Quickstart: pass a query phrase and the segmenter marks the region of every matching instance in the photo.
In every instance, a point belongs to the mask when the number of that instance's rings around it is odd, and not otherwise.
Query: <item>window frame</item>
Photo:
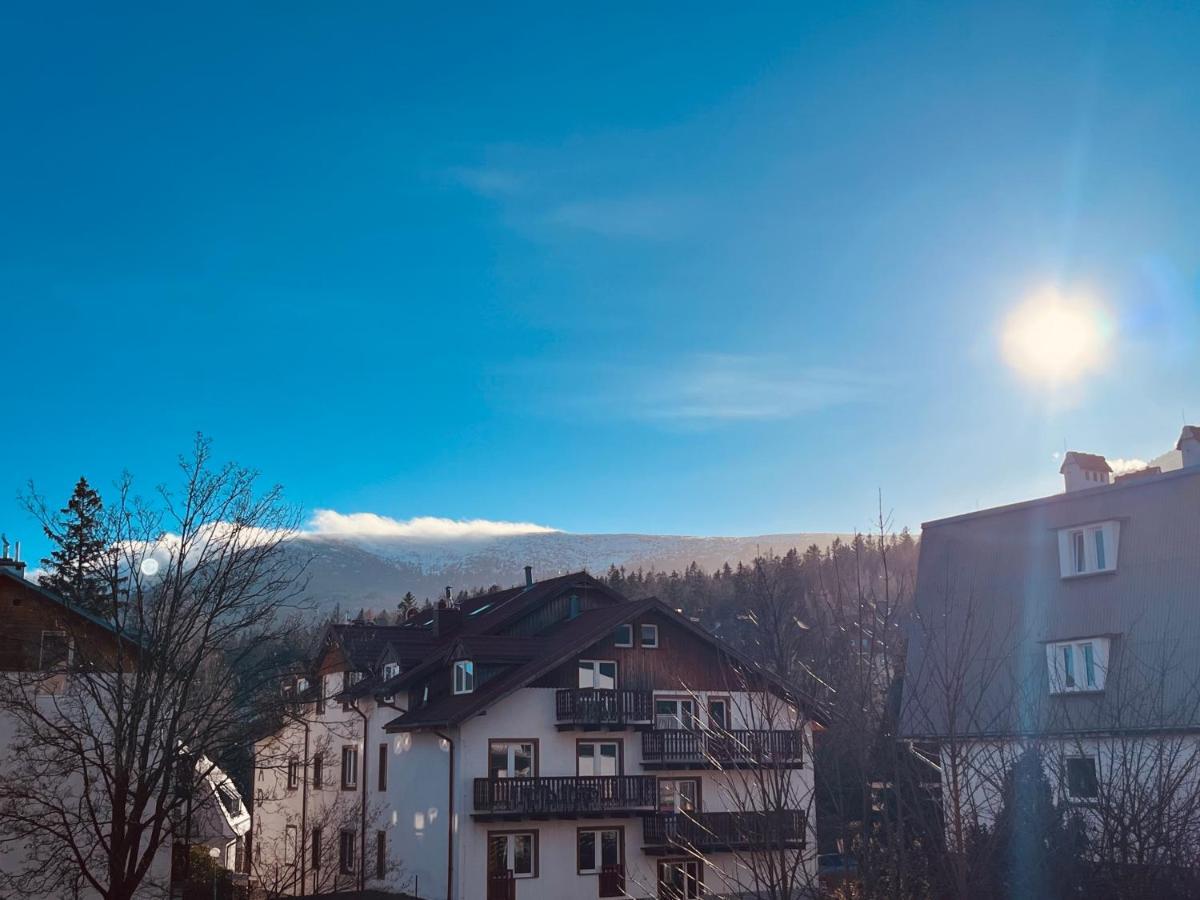
[[[659,626],[655,623],[641,623],[638,632],[639,646],[643,649],[658,649],[661,647]],[[651,630],[653,634],[653,640],[650,644],[646,642],[647,629]]]
[[[712,722],[713,720],[712,711],[713,704],[721,704],[724,708],[724,716],[725,722],[719,726],[722,731],[727,732],[732,729],[732,707],[731,698],[727,696],[711,696],[706,699],[705,705],[706,715],[706,728],[711,731],[713,728]]]
[[[390,745],[385,742],[378,744],[377,773],[377,790],[380,792],[386,792],[388,785],[388,766]]]
[[[617,866],[623,866],[626,858],[625,847],[625,826],[578,826],[576,830],[576,864],[578,876],[598,876],[603,872],[602,849],[602,833],[607,832],[615,832],[617,836]],[[584,833],[590,833],[596,836],[593,851],[593,862],[599,864],[593,869],[585,869],[580,867],[580,841]]]
[[[585,658],[579,658],[576,665],[577,673],[577,681],[581,682],[584,671],[590,671],[592,676],[592,685],[585,685],[580,682],[577,686],[581,689],[604,690],[617,690],[619,686],[619,678],[620,668],[616,660]],[[612,687],[601,687],[596,684],[596,676],[600,673],[599,665],[612,665]],[[592,669],[584,670],[584,664],[590,664]]]
[[[702,810],[702,788],[703,780],[697,776],[673,776],[657,777],[655,785],[655,800],[656,814],[661,815],[699,814]],[[693,809],[682,809],[677,799],[682,795],[677,786],[682,782],[688,782],[694,784],[694,792]],[[662,792],[663,784],[675,784],[672,796],[674,809],[668,810],[664,807]]]
[[[517,873],[514,867],[506,867],[505,871],[512,871],[515,880],[537,879],[540,874],[540,835],[538,829],[513,829],[509,830],[488,830],[485,846],[485,877],[490,878],[492,874],[490,869],[492,853],[492,843],[494,839],[504,838],[506,845],[506,864],[510,858],[515,861],[516,853],[514,838],[527,836],[531,837],[530,856],[531,871],[525,874]]]
[[[399,663],[393,662],[389,662],[383,666],[381,674],[381,680],[385,682],[399,675],[400,673],[400,667]]]
[[[312,768],[311,782],[314,789],[322,789],[324,786],[324,755],[323,751],[317,750],[313,755],[311,764]]]
[[[1058,539],[1060,562],[1060,575],[1064,580],[1116,572],[1118,567],[1121,520],[1113,519],[1069,526],[1058,530]]]
[[[357,838],[356,831],[350,828],[340,828],[339,833],[338,867],[341,874],[351,875],[355,874],[355,863]],[[345,840],[349,836],[349,841]]]
[[[387,838],[386,831],[376,829],[376,857],[375,876],[377,880],[382,880],[386,877],[387,867]]]
[[[632,623],[622,623],[614,630],[613,637],[613,646],[616,648],[634,648],[634,627]],[[620,636],[623,630],[629,635],[623,640]]]
[[[315,871],[319,871],[321,867],[322,837],[322,826],[314,826],[311,830],[311,868]]]
[[[1104,693],[1107,686],[1107,677],[1110,666],[1112,642],[1108,636],[1091,636],[1048,642],[1046,646],[1049,689],[1051,695],[1086,694]]]
[[[681,900],[692,900],[703,897],[705,893],[704,879],[705,871],[704,860],[693,857],[674,857],[658,859],[656,869],[656,897],[663,898],[670,896],[663,891],[664,883],[663,873],[669,868],[686,868],[690,866],[696,866],[695,883],[698,891],[691,897],[678,898]]]
[[[539,777],[540,755],[540,739],[532,738],[490,738],[487,743],[487,770],[489,779]],[[494,745],[507,745],[508,749],[506,755],[507,771],[512,771],[516,753],[514,747],[525,745],[530,745],[532,775],[492,775],[492,758]]]
[[[293,756],[288,759],[286,766],[286,790],[293,791],[299,787],[300,769],[299,759]]]
[[[654,694],[653,698],[654,710],[654,720],[655,730],[659,729],[658,720],[660,716],[673,716],[678,725],[673,728],[661,730],[675,730],[696,731],[699,726],[699,712],[697,698],[693,696],[665,695]],[[657,704],[661,702],[675,704],[675,713],[659,713]],[[690,717],[690,726],[684,726],[683,722],[682,711],[684,703],[691,704]]]
[[[602,758],[599,748],[605,745],[613,745],[616,749],[615,762],[616,770],[612,775],[619,776],[624,774],[623,767],[624,741],[620,739],[598,738],[576,738],[576,777],[609,777],[602,773],[589,775],[583,775],[581,768],[582,759],[581,752],[582,745],[590,745],[596,749],[592,760],[597,761]]]
[[[1066,798],[1072,803],[1086,803],[1095,802],[1099,797],[1099,768],[1096,756],[1086,755],[1065,756],[1063,760],[1063,791]],[[1072,789],[1071,763],[1091,762],[1090,778],[1094,789],[1092,794],[1075,794]]]
[[[358,787],[359,748],[355,745],[342,745],[340,778],[341,790],[356,791]],[[353,761],[347,766],[347,758]]]
[[[476,680],[473,660],[455,660],[452,675],[452,691],[454,695],[462,695],[474,693]],[[460,684],[460,673],[462,677]]]

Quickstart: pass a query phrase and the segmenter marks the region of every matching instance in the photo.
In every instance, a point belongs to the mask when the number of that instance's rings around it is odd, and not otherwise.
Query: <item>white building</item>
[[[655,599],[630,602],[584,573],[534,583],[527,570],[527,585],[418,615],[403,626],[340,625],[329,628],[310,674],[299,684],[296,720],[256,745],[253,878],[295,894],[359,887],[404,889],[423,898],[458,900],[566,900],[599,897],[672,898],[749,895],[763,885],[766,857],[801,884],[813,877],[812,704],[789,693],[707,632]]]

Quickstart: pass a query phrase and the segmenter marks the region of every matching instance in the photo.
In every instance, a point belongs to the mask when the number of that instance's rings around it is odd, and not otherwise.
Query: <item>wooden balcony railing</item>
[[[803,763],[803,732],[796,730],[745,730],[723,731],[688,730],[656,730],[642,734],[642,757],[644,767],[653,769],[690,768],[800,767]]]
[[[622,728],[631,725],[649,725],[653,720],[653,696],[651,691],[578,688],[574,689],[561,689],[556,692],[556,717],[559,728],[579,728],[583,729]]]
[[[639,813],[654,809],[657,803],[656,780],[653,776],[626,775],[622,776],[588,776],[493,778],[478,778],[474,780],[474,809],[476,818],[513,818],[551,816],[567,818],[601,813],[614,815]]]
[[[643,820],[645,850],[652,853],[673,852],[681,847],[702,851],[752,849],[804,849],[807,835],[805,812],[796,810],[758,812],[718,812],[646,816]]]

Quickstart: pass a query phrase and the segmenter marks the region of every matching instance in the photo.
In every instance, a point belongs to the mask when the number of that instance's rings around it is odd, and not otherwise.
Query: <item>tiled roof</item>
[[[1060,470],[1060,474],[1065,472],[1066,467],[1073,463],[1085,470],[1092,471],[1111,472],[1112,470],[1104,456],[1100,455],[1073,451],[1068,451],[1065,456]]]

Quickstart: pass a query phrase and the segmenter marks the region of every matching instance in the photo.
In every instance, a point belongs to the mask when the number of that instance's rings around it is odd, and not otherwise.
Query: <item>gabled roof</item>
[[[315,657],[318,662],[331,647],[339,646],[352,670],[368,672],[389,648],[401,658],[419,659],[424,657],[430,647],[436,643],[436,639],[430,630],[401,625],[368,625],[348,623],[328,624],[320,639]]]
[[[394,732],[429,729],[456,725],[551,671],[581,651],[609,635],[620,625],[648,612],[654,612],[666,617],[725,654],[740,665],[771,682],[777,690],[805,706],[810,716],[821,723],[827,720],[826,714],[812,698],[803,696],[760,667],[747,657],[656,598],[652,597],[637,601],[625,601],[584,611],[536,640],[537,655],[525,662],[516,664],[481,685],[473,693],[443,696],[429,705],[406,713],[386,724],[385,731]],[[389,683],[385,688],[389,693],[393,684]]]
[[[611,605],[626,602],[625,597],[584,571],[580,571],[536,582],[531,586],[524,586],[483,595],[463,605],[464,620],[461,634],[494,634],[547,601],[573,589],[582,595],[595,595]]]
[[[1070,451],[1065,454],[1063,463],[1060,469],[1060,474],[1064,474],[1068,465],[1075,464],[1085,471],[1113,472],[1103,455],[1099,455],[1074,451]]]
[[[6,578],[86,621],[117,636],[136,644],[138,640],[134,634],[120,629],[115,623],[72,602],[58,594],[44,588],[39,584],[24,578],[21,574],[8,567],[0,567],[0,578]]]

